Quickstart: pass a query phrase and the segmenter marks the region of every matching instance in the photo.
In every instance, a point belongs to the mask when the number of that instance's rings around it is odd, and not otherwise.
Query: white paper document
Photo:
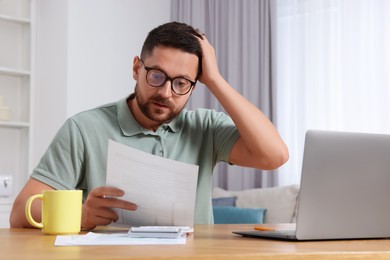
[[[67,235],[57,236],[55,242],[54,246],[77,246],[100,245],[178,245],[186,243],[186,236],[178,238],[172,239],[148,238],[133,238],[129,237],[127,233],[121,233],[105,234],[90,232],[84,235]]]
[[[138,207],[136,211],[118,210],[119,219],[115,224],[122,224],[130,226],[188,226],[193,227],[198,173],[198,166],[168,159],[153,155],[119,143],[109,140],[107,166],[107,170],[106,185],[116,187],[125,191],[125,195],[122,199],[135,203]]]

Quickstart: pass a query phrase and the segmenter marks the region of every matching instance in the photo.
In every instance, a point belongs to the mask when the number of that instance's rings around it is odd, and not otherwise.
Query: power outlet
[[[12,189],[13,185],[12,180],[13,180],[12,176],[2,175],[0,175],[0,197],[10,197],[12,194]]]

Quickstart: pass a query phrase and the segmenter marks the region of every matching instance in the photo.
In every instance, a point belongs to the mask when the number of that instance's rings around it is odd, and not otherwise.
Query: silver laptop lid
[[[329,239],[390,237],[390,135],[309,130],[306,134],[303,160],[296,233],[297,239]]]

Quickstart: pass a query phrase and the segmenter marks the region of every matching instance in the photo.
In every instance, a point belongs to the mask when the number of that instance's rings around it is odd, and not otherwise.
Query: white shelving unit
[[[0,197],[0,227],[8,227],[9,214],[15,197],[18,193],[26,181],[31,170],[31,153],[32,149],[34,84],[34,67],[31,65],[34,64],[35,36],[35,0],[0,0],[0,96],[5,97],[5,103],[10,109],[10,116],[9,120],[0,120],[0,176],[10,176],[12,179],[11,187],[13,192],[9,195]]]

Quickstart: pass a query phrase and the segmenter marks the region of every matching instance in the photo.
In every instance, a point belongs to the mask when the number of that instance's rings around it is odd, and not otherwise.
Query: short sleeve
[[[31,177],[40,181],[56,189],[75,189],[82,178],[83,166],[84,168],[83,161],[84,147],[82,137],[76,123],[72,119],[68,119],[58,132],[47,150],[37,166],[32,172]]]
[[[215,116],[214,125],[215,130],[214,131],[214,148],[218,151],[219,157],[217,160],[220,161],[228,162],[229,155],[232,148],[237,141],[240,136],[237,128],[230,117],[225,114],[221,112],[217,112]]]

